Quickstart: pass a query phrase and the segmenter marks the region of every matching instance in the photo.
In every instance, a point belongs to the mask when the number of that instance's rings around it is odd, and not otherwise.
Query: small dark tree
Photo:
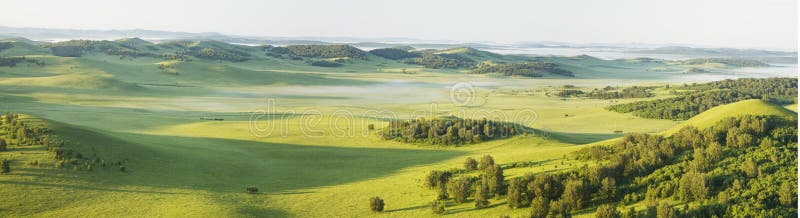
[[[253,186],[248,187],[246,188],[246,192],[250,194],[256,194],[258,192],[258,188]]]
[[[375,196],[377,197],[374,197],[370,198],[370,207],[372,211],[374,211],[379,212],[384,210],[384,206],[385,206],[383,199],[380,199],[382,198]]]
[[[368,130],[374,130],[375,128],[374,124],[368,124]]]
[[[7,144],[5,140],[6,139],[0,139],[0,151],[4,151],[7,150]]]
[[[472,170],[476,170],[478,167],[478,163],[475,159],[471,157],[467,157],[464,163],[464,166],[465,170],[471,171]]]
[[[124,166],[120,166],[119,169],[121,172],[126,172],[126,167]]]
[[[609,204],[605,204],[597,207],[596,214],[595,212],[595,217],[600,218],[617,218],[621,217],[619,212],[613,205]]]
[[[3,159],[5,160],[0,161],[0,173],[4,173],[5,174],[10,173],[11,169],[10,168],[10,164],[8,160],[7,159]]]

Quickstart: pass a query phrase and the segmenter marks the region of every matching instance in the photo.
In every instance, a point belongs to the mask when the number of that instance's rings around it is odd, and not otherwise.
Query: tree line
[[[773,103],[785,104],[797,102],[797,79],[793,78],[767,78],[765,79],[748,79],[726,80],[702,84],[685,85],[682,87],[673,87],[673,93],[680,96],[670,98],[647,101],[641,101],[622,104],[612,105],[606,108],[609,110],[621,113],[632,113],[635,115],[646,118],[680,120],[686,120],[713,107],[721,105],[749,99],[763,99]]]
[[[621,90],[615,92],[616,88],[609,86],[607,86],[602,89],[598,89],[596,88],[589,92],[585,92],[581,90],[575,89],[562,89],[556,94],[561,97],[579,97],[597,99],[613,99],[636,98],[646,98],[656,96],[650,91],[654,89],[651,87],[642,87],[636,86],[624,88]]]
[[[118,165],[123,172],[125,168],[122,161],[118,161],[113,163],[106,163],[106,161],[96,156],[91,157],[83,154],[71,148],[66,141],[62,139],[51,129],[42,123],[31,124],[24,121],[19,114],[6,112],[2,116],[0,123],[5,132],[0,139],[0,151],[8,151],[10,146],[41,146],[45,147],[49,155],[55,162],[55,168],[66,168],[75,170],[92,171],[98,165],[104,167],[108,165]],[[6,168],[5,173],[10,172],[10,164],[8,159],[3,167]],[[43,164],[33,159],[28,165],[39,166]]]
[[[419,119],[392,121],[379,133],[385,140],[395,140],[408,143],[425,143],[435,145],[445,145],[445,146],[475,143],[501,138],[505,138],[519,134],[524,128],[516,124],[505,122],[501,122],[484,119],[431,119],[419,118]]]
[[[557,64],[549,62],[525,62],[523,63],[498,63],[500,64],[483,63],[476,65],[470,69],[470,73],[476,74],[499,73],[508,76],[542,77],[544,73],[555,75],[559,75],[571,77],[574,77],[574,73],[570,71],[559,68]]]
[[[411,59],[404,63],[416,65],[421,65],[427,68],[438,69],[450,69],[469,68],[474,66],[475,61],[469,58],[460,56],[455,54],[438,54],[424,53],[419,57]]]
[[[377,49],[373,49],[368,52],[372,54],[383,58],[394,60],[406,59],[411,58],[415,58],[420,57],[420,53],[410,52],[407,50],[399,48],[381,48]]]

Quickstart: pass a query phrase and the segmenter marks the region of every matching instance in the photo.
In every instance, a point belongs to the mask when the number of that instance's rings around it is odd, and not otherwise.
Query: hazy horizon
[[[365,1],[323,2],[310,0],[287,2],[256,2],[241,0],[223,2],[209,1],[173,1],[169,2],[145,1],[108,3],[103,1],[85,0],[69,2],[39,0],[31,1],[11,1],[6,3],[7,7],[0,8],[0,26],[89,30],[132,30],[137,29],[196,33],[213,32],[228,35],[259,37],[299,37],[408,38],[426,40],[443,40],[463,42],[495,42],[499,43],[548,41],[574,43],[657,44],[693,45],[707,47],[749,48],[797,51],[797,2],[788,0],[752,1],[691,1],[645,2],[622,0],[595,2],[563,1],[556,2],[546,1],[525,2],[521,1],[506,1],[493,3],[444,1],[430,2],[414,1],[401,3]],[[65,15],[64,10],[72,12]]]

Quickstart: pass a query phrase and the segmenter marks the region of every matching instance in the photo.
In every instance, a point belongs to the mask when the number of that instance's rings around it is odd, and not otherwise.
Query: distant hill
[[[750,49],[719,48],[698,48],[679,46],[669,46],[667,47],[661,47],[653,49],[649,49],[632,51],[633,53],[654,54],[662,54],[685,55],[714,56],[785,56],[797,56],[797,52],[770,51],[766,50]]]

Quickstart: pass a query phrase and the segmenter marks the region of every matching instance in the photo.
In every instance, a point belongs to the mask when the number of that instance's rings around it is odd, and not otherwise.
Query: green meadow
[[[263,50],[221,43],[207,45],[242,51],[249,58],[243,62],[190,57],[186,60],[167,60],[158,57],[113,55],[89,50],[78,57],[56,56],[49,49],[17,40],[12,49],[0,50],[0,57],[22,57],[44,62],[43,66],[27,63],[0,67],[0,112],[21,113],[19,120],[30,125],[44,125],[65,142],[64,147],[81,153],[85,160],[103,160],[89,170],[79,167],[61,167],[45,144],[11,145],[0,153],[0,159],[9,159],[11,171],[0,176],[0,217],[438,217],[428,204],[438,195],[421,184],[430,171],[463,168],[464,158],[491,155],[498,164],[536,163],[504,170],[506,180],[521,177],[527,173],[541,174],[564,172],[584,166],[597,166],[601,161],[574,158],[581,149],[606,144],[633,132],[671,135],[687,125],[706,129],[724,118],[748,115],[773,115],[796,120],[796,101],[792,104],[776,104],[756,99],[715,107],[688,120],[649,119],[605,109],[610,105],[669,98],[680,95],[667,87],[708,80],[688,76],[687,70],[701,68],[716,72],[735,67],[720,63],[696,65],[668,61],[606,60],[586,56],[566,57],[535,57],[502,55],[466,48],[437,51],[430,53],[462,55],[478,62],[500,62],[515,63],[533,60],[550,62],[573,73],[573,77],[544,73],[539,77],[470,73],[468,68],[431,68],[366,53],[366,59],[348,58],[342,60],[319,57],[296,60],[265,55]],[[420,117],[431,119],[447,117],[482,118],[525,125],[529,133],[458,146],[442,146],[382,139],[380,133],[391,121]],[[509,209],[506,197],[491,198],[488,208],[476,209],[472,201],[459,204],[448,200],[443,217],[528,217],[531,209]],[[651,87],[652,97],[607,99],[556,95],[567,86],[586,92],[610,86],[620,89],[636,86]],[[454,102],[451,88],[458,84],[469,84],[466,102]],[[376,195],[385,200],[383,212],[370,211],[368,200]],[[573,217],[592,217],[599,202],[572,212]],[[339,67],[311,66],[309,59],[342,63]],[[619,206],[620,210],[647,208],[642,201]],[[168,47],[144,48],[140,51],[167,52]],[[246,193],[246,187],[258,187],[258,193]]]

